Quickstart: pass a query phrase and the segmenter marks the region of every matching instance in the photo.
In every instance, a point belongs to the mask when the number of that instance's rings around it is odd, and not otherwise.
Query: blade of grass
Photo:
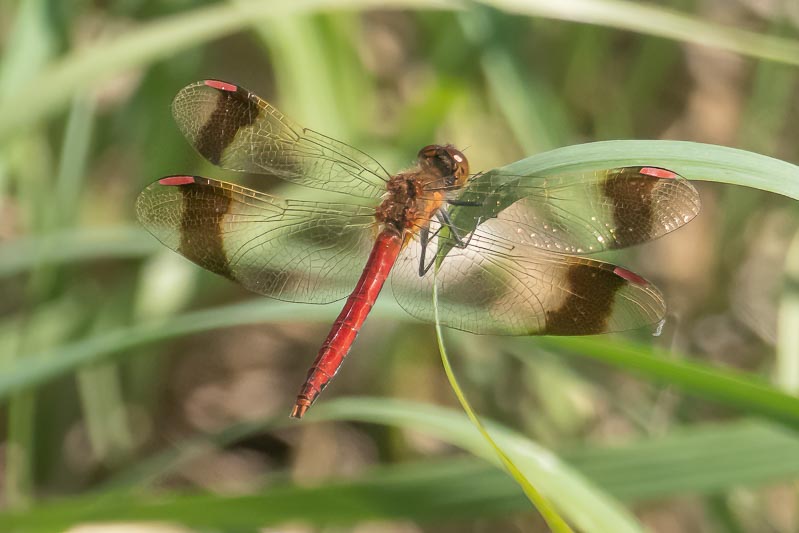
[[[57,33],[48,14],[49,8],[47,1],[32,0],[22,4],[17,12],[0,65],[0,101],[14,99],[18,93],[18,87],[28,82],[56,51],[56,43],[54,37]],[[4,460],[5,466],[3,477],[6,504],[11,507],[28,505],[34,499],[35,485],[36,410],[37,399],[34,391],[25,391],[10,398],[8,404],[8,426]],[[21,205],[30,206],[29,201],[34,198],[33,189],[42,184],[42,177],[50,175],[49,171],[37,172],[48,166],[47,154],[43,151],[38,153],[24,186],[20,187],[19,197]],[[30,315],[24,313],[11,357],[16,357],[37,345],[35,335],[29,326]],[[30,308],[46,289],[48,282],[46,273],[37,272],[29,279],[26,294],[26,306]],[[33,225],[41,229],[49,214],[40,209],[25,210],[33,215]],[[43,140],[39,138],[23,140],[16,145],[34,144]],[[12,150],[4,150],[3,156],[7,156]]]
[[[780,301],[778,315],[778,334],[776,346],[777,361],[775,372],[775,380],[780,387],[787,392],[794,395],[799,394],[799,232],[794,238],[789,248],[785,263],[783,288]]]
[[[5,44],[3,56],[0,62],[0,98],[10,98],[19,92],[20,83],[25,83],[35,76],[40,68],[47,63],[56,51],[56,32],[50,30],[48,16],[49,7],[47,0],[30,0],[25,2],[20,2],[13,25],[9,29],[8,33],[5,37]]]
[[[161,245],[144,230],[135,226],[123,226],[119,227],[87,228],[77,228],[58,231],[46,235],[27,237],[0,244],[0,278],[20,274],[41,264],[56,264],[81,261],[94,261],[106,259],[132,259],[144,257],[162,249]]]
[[[59,199],[57,204],[58,214],[58,227],[69,227],[73,225],[80,207],[80,197],[83,187],[92,139],[96,102],[93,94],[78,94],[72,101],[63,140],[55,185],[54,196]]]
[[[458,20],[466,35],[480,54],[478,58],[490,97],[506,121],[516,140],[525,152],[534,152],[560,145],[566,140],[573,137],[568,116],[561,99],[545,81],[536,79],[522,63],[500,36],[504,35],[502,24],[507,22],[507,16],[500,16],[496,11],[484,8],[469,10],[459,15]]]
[[[201,8],[186,14],[164,17],[125,34],[112,41],[78,51],[43,71],[26,86],[26,90],[0,100],[0,141],[17,134],[22,129],[61,109],[77,91],[90,87],[128,69],[144,66],[190,47],[233,33],[267,18],[332,10],[382,8],[457,9],[462,5],[452,0],[305,0],[301,1],[228,3]],[[484,4],[512,13],[600,25],[710,46],[751,56],[783,62],[794,65],[799,64],[799,41],[764,35],[711,23],[664,8],[619,0],[571,0],[567,2],[552,2],[548,0],[484,0]]]
[[[712,423],[676,429],[667,435],[638,439],[628,443],[603,446],[568,448],[558,453],[562,460],[573,466],[610,494],[626,502],[643,502],[689,494],[709,495],[737,486],[756,486],[799,478],[799,437],[796,432],[774,424],[751,420],[727,423]],[[136,489],[155,484],[165,477],[216,449],[222,448],[257,434],[284,428],[292,423],[282,417],[235,424],[218,433],[191,438],[166,451],[161,452],[114,477],[100,488],[100,492]],[[342,401],[350,402],[347,416],[357,418],[366,405],[370,412],[385,401],[377,398],[360,398],[349,400],[333,399],[321,406]],[[415,407],[421,411],[442,409],[418,403],[401,402],[411,412]],[[393,419],[378,420],[373,417],[364,421],[392,424]],[[523,497],[516,508],[525,509]]]
[[[570,0],[566,2],[553,2],[549,0],[484,0],[480,2],[511,13],[544,17],[609,27],[711,47],[753,57],[799,65],[799,44],[796,40],[760,34],[745,30],[708,22],[678,11],[648,3],[619,0]]]
[[[196,459],[204,451],[232,443],[251,435],[295,424],[283,417],[239,424],[216,434],[193,440],[153,458],[142,470],[129,472],[100,493],[42,505],[18,513],[0,513],[0,531],[63,531],[76,522],[92,520],[170,520],[205,528],[246,527],[277,525],[293,520],[314,524],[351,524],[370,519],[404,518],[420,521],[438,521],[525,511],[530,506],[515,482],[502,471],[479,460],[439,460],[410,465],[376,468],[355,481],[326,481],[317,487],[299,487],[282,483],[243,497],[205,496],[178,494],[144,495],[138,487],[134,494],[108,492],[154,480]],[[799,440],[795,433],[776,426],[750,421],[713,424],[677,430],[670,435],[600,448],[565,450],[563,457],[608,492],[629,502],[642,502],[690,494],[714,494],[732,487],[753,486],[789,480],[799,475]],[[316,407],[316,420],[350,420],[392,426],[430,434],[459,446],[466,437],[489,458],[493,453],[467,419],[457,412],[416,402],[388,401],[378,398],[332,399]]]
[[[753,376],[741,372],[713,367],[685,359],[677,354],[623,340],[619,338],[597,337],[542,337],[535,340],[526,339],[521,342],[527,347],[523,353],[516,352],[521,358],[528,358],[530,348],[543,345],[563,353],[589,357],[633,372],[658,382],[674,385],[687,392],[737,408],[750,413],[768,417],[799,429],[799,399],[784,393]]]
[[[493,439],[471,407],[465,395],[461,389],[449,361],[444,343],[439,318],[437,294],[437,285],[434,275],[433,290],[433,300],[436,336],[441,359],[449,384],[470,421],[493,451],[506,471],[510,474],[523,490],[528,499],[541,514],[550,529],[555,532],[572,533],[572,530],[552,505],[532,484],[525,473],[521,471],[512,457],[508,456],[503,448]],[[617,525],[614,527],[621,527],[625,530],[636,530],[636,528],[629,528],[625,521],[635,522],[632,517],[627,518],[622,513],[621,517],[624,521]],[[540,471],[525,469],[532,477],[540,477]],[[587,531],[591,531],[590,524],[587,524]]]
[[[0,100],[0,141],[17,134],[22,129],[62,108],[77,91],[96,86],[97,83],[129,69],[143,66],[193,46],[239,31],[263,20],[295,14],[305,14],[332,10],[382,8],[452,8],[457,4],[446,0],[393,0],[389,3],[379,0],[304,0],[300,1],[265,2],[255,1],[216,4],[183,14],[159,18],[108,42],[78,50],[42,72],[26,86],[26,91],[17,91],[8,97]]]
[[[576,172],[632,165],[649,165],[666,167],[692,180],[711,181],[754,188],[779,194],[799,200],[799,166],[767,156],[743,150],[717,145],[682,141],[660,140],[613,140],[573,145],[541,153],[500,168],[495,171],[512,175],[547,175],[562,171]]]
[[[489,185],[498,189],[504,180],[511,184],[518,176],[545,176],[563,172],[592,172],[621,166],[648,165],[668,168],[692,180],[704,180],[750,187],[783,195],[795,199],[799,199],[799,167],[790,163],[766,156],[742,150],[722,146],[681,141],[647,140],[615,140],[573,145],[535,155],[485,173],[470,182],[475,187]],[[475,212],[475,208],[466,209],[455,207],[451,213],[454,225],[470,232],[476,226],[478,214],[484,220],[494,217],[500,211],[519,199],[522,192],[513,186],[503,188],[479,212]],[[461,198],[469,200],[468,187]]]
[[[426,522],[441,522],[442,517],[459,520],[484,516],[493,516],[519,510],[519,502],[527,503],[516,485],[502,472],[481,462],[459,460],[442,464],[429,463],[377,468],[356,480],[327,482],[318,486],[281,485],[238,496],[225,496],[209,494],[179,494],[165,495],[118,494],[113,498],[92,496],[72,499],[35,508],[37,512],[0,514],[0,528],[5,533],[34,533],[64,531],[72,525],[89,522],[124,522],[157,521],[176,523],[203,530],[248,530],[297,522],[318,527],[345,526],[371,520],[409,519]]]

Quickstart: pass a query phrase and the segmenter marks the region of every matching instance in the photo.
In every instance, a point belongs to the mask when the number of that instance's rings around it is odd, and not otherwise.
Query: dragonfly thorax
[[[422,181],[418,179],[420,172],[410,172],[394,175],[387,184],[387,193],[383,201],[375,212],[375,219],[384,226],[391,226],[401,233],[411,228],[420,211],[424,209],[423,195],[424,189]]]
[[[449,192],[463,187],[468,177],[468,163],[464,155],[452,145],[430,145],[421,149],[418,154],[418,162],[416,167],[393,176],[387,184],[385,197],[375,214],[376,220],[384,226],[395,228],[398,232],[415,231],[419,228],[426,227],[446,200]]]

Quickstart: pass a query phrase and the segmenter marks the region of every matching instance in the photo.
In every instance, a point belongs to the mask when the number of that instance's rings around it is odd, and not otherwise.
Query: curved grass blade
[[[482,0],[483,3],[504,11],[533,16],[538,16],[619,29],[707,46],[744,55],[799,65],[799,44],[796,40],[760,34],[749,31],[711,23],[678,11],[646,3],[620,0],[570,0],[566,2],[553,2],[549,0]]]
[[[346,526],[372,519],[406,519],[420,522],[458,520],[525,511],[530,506],[514,481],[503,472],[478,458],[438,459],[419,463],[377,467],[353,480],[327,480],[314,487],[289,485],[270,474],[270,485],[262,491],[242,496],[220,496],[198,500],[194,494],[144,494],[142,486],[207,452],[255,434],[293,424],[283,417],[237,424],[216,434],[195,438],[138,465],[96,493],[52,503],[40,503],[30,509],[0,513],[0,532],[64,531],[77,522],[92,520],[144,519],[177,521],[204,529],[280,525],[290,521]],[[717,494],[724,490],[793,481],[799,471],[799,441],[793,431],[749,420],[724,424],[707,424],[684,428],[664,436],[644,439],[627,444],[565,451],[560,455],[605,490],[626,502],[639,503],[666,498]],[[323,410],[333,407],[339,419],[389,425],[416,431],[427,428],[428,411],[444,410],[417,402],[389,402],[371,397],[350,399],[333,399],[318,407]],[[446,410],[467,429],[471,429],[468,422],[451,410]],[[232,507],[241,512],[232,515]],[[342,409],[334,408],[343,401]]]
[[[145,66],[183,50],[235,32],[271,17],[345,9],[358,10],[376,8],[459,9],[462,4],[446,0],[307,0],[300,2],[260,2],[256,1],[227,3],[196,9],[186,14],[164,17],[125,34],[115,40],[75,52],[45,70],[27,83],[25,91],[0,100],[0,142],[66,106],[76,91],[96,84],[128,69]],[[751,56],[799,65],[799,44],[796,40],[759,34],[716,24],[660,7],[619,0],[572,0],[568,2],[501,0],[482,0],[484,4],[508,12],[606,26],[700,44]]]
[[[548,500],[534,487],[527,477],[491,436],[475,413],[459,385],[447,355],[440,324],[437,297],[437,284],[434,277],[433,290],[433,301],[437,342],[444,370],[451,387],[468,418],[495,453],[504,468],[520,486],[529,500],[540,513],[552,531],[560,533],[574,533]]]
[[[537,484],[580,531],[593,532],[641,532],[635,521],[621,505],[550,452],[521,434],[487,420],[484,425],[496,443],[513,461],[522,470],[536,479]],[[454,410],[409,401],[355,398],[331,401],[315,407],[317,412],[309,414],[309,420],[332,420],[344,419],[365,422],[394,425],[422,432],[464,449],[495,464],[499,463],[496,453],[470,421]]]
[[[674,171],[688,179],[708,181],[750,187],[783,195],[795,199],[799,199],[799,167],[787,162],[752,152],[716,145],[682,141],[656,140],[613,140],[575,145],[544,152],[487,172],[472,181],[477,186],[487,183],[499,189],[506,175],[509,182],[519,176],[545,176],[563,172],[590,172],[623,166],[647,165],[664,167]],[[476,216],[481,215],[483,220],[493,217],[500,211],[521,198],[513,195],[517,190],[512,187],[503,187],[491,198],[497,200],[497,204],[488,205],[479,213],[473,208],[453,208],[451,215],[456,226],[472,231],[476,225]],[[469,200],[468,188],[462,198]]]

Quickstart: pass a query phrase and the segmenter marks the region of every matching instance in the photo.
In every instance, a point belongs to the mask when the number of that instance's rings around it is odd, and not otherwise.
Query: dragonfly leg
[[[428,226],[423,228],[420,233],[421,253],[419,267],[419,276],[422,277],[430,270],[435,262],[435,257],[431,260],[429,264],[425,265],[425,259],[428,245],[431,240],[436,237],[444,226],[443,225],[431,234]]]
[[[423,228],[420,233],[421,253],[419,267],[419,276],[422,277],[431,269],[435,262],[435,257],[425,266],[425,262],[427,247],[430,241],[437,236],[443,227],[449,228],[450,232],[454,239],[455,243],[455,247],[463,249],[467,247],[472,239],[474,232],[470,233],[467,239],[463,238],[453,224],[446,210],[440,209],[437,215],[442,225],[431,235],[428,227]],[[476,226],[481,223],[483,217],[478,217]]]
[[[420,237],[421,253],[419,265],[419,276],[422,277],[428,272],[434,263],[434,259],[427,265],[425,265],[425,258],[428,244],[438,233],[441,228],[431,235],[429,227],[423,227],[420,232]]]
[[[447,211],[443,209],[439,209],[437,216],[442,225],[448,227],[455,241],[455,246],[459,248],[466,248],[469,244],[474,234],[473,230],[465,241],[462,236],[452,222]],[[477,218],[476,228],[482,221],[482,216]]]
[[[483,201],[478,200],[474,201],[456,199],[447,200],[447,204],[454,206],[479,207],[484,205]]]

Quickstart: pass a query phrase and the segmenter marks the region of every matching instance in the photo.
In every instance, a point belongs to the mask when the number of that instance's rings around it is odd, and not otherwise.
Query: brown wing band
[[[641,229],[649,230],[653,221],[653,189],[658,182],[657,178],[649,176],[641,176],[637,167],[628,167],[618,173],[608,177],[604,184],[603,191],[606,197],[610,200],[613,207],[613,219],[617,229],[614,240],[609,243],[609,247],[613,249],[625,247],[640,243]]]
[[[178,184],[183,197],[183,203],[180,240],[178,251],[187,258],[213,272],[224,276],[233,279],[233,274],[230,269],[228,259],[224,250],[222,221],[223,217],[229,210],[231,199],[231,192],[224,189],[216,191],[216,194],[207,194],[203,185],[196,181],[200,178],[195,178],[193,183]]]
[[[566,278],[569,295],[559,309],[546,312],[546,328],[543,334],[556,335],[581,335],[601,333],[607,330],[607,320],[611,316],[616,293],[625,283],[625,279],[608,269],[599,269],[583,264],[576,263],[569,267]],[[591,295],[590,298],[578,295]]]
[[[207,85],[217,90],[219,95],[216,107],[198,134],[196,141],[196,149],[212,163],[219,164],[224,151],[230,144],[239,130],[254,123],[258,116],[260,111],[257,103],[249,98],[249,93],[244,89],[228,84],[206,82]]]

